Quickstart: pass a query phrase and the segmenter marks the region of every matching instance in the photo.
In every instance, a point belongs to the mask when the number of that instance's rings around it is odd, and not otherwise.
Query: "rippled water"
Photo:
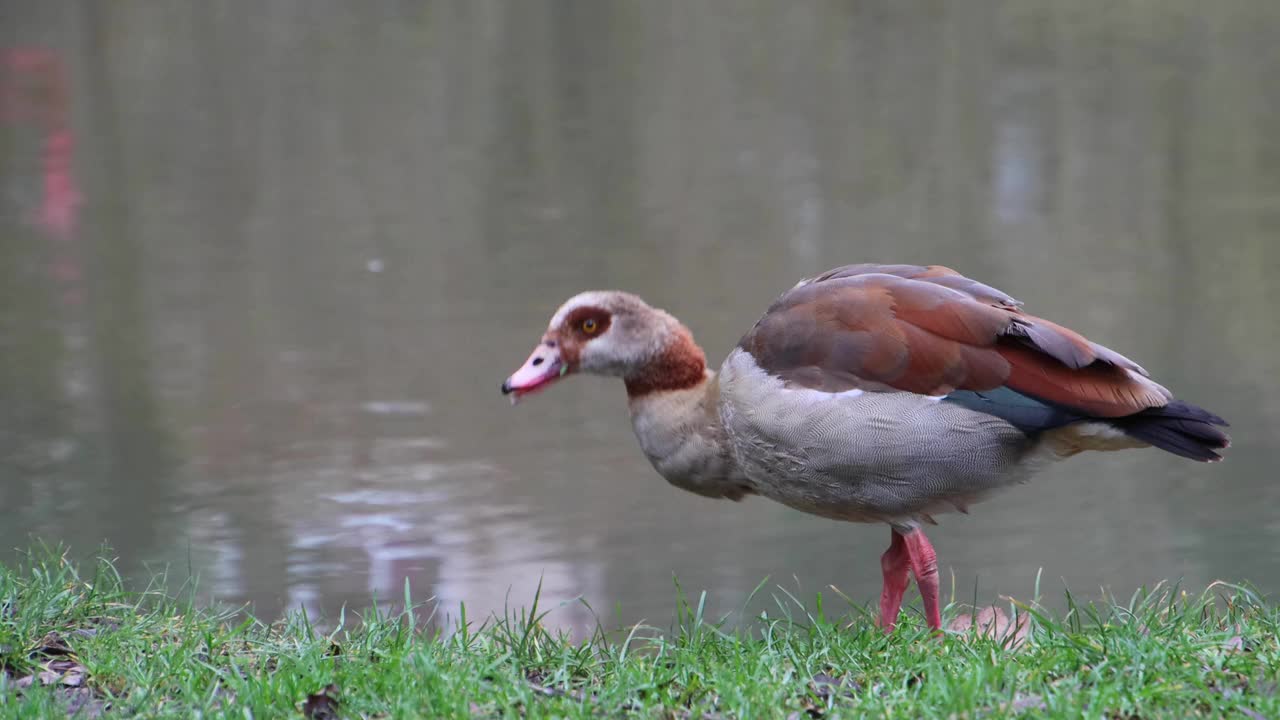
[[[980,3],[508,3],[297,2],[0,4],[0,435],[0,548],[65,540],[82,556],[108,542],[133,576],[168,565],[173,579],[199,573],[205,594],[271,615],[301,604],[322,615],[411,591],[477,615],[533,599],[585,598],[607,624],[672,617],[675,575],[688,593],[708,589],[716,611],[737,607],[766,575],[807,597],[833,583],[860,603],[876,597],[886,529],[821,521],[757,499],[718,503],[674,490],[652,472],[631,437],[620,383],[582,377],[512,410],[496,392],[565,297],[587,287],[625,287],[680,315],[717,362],[775,295],[799,278],[848,261],[939,262],[981,279],[1138,360],[1181,395],[1229,417],[1236,443],[1226,463],[1208,468],[1149,450],[1071,460],[930,533],[960,598],[1030,597],[1038,569],[1050,594],[1065,583],[1083,595],[1183,577],[1192,588],[1222,577],[1280,590],[1277,440],[1280,430],[1280,242],[1280,5],[1268,2]],[[594,621],[582,605],[566,606],[549,621],[578,628]],[[70,167],[49,150],[61,129],[75,137]]]

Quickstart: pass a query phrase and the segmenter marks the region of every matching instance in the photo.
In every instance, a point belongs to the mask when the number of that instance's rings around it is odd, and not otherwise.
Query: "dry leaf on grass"
[[[1004,646],[1011,649],[1019,647],[1026,642],[1029,631],[1029,616],[1025,613],[1018,613],[1015,620],[1010,618],[1009,614],[1002,608],[991,605],[980,608],[976,614],[962,613],[956,616],[946,628],[953,633],[992,638]]]
[[[33,674],[20,677],[13,681],[14,686],[19,689],[26,689],[37,682],[42,685],[59,685],[67,687],[78,687],[83,685],[86,674],[85,668],[77,662],[69,660],[61,660],[44,663],[39,671]]]
[[[813,691],[818,697],[824,700],[834,696],[843,696],[852,699],[861,688],[854,680],[846,676],[836,678],[824,672],[820,672],[813,676],[810,684]]]
[[[825,715],[830,705],[835,701],[855,699],[857,693],[861,691],[861,686],[849,676],[834,677],[826,672],[819,672],[813,676],[809,684],[810,695],[800,698],[801,710],[790,714],[787,720],[799,720],[803,718],[820,718]]]
[[[73,651],[61,634],[54,632],[49,632],[41,639],[31,651],[32,655],[58,656],[71,655]]]
[[[338,698],[339,690],[335,684],[329,684],[319,692],[309,695],[302,704],[301,712],[309,720],[338,720],[340,703]]]

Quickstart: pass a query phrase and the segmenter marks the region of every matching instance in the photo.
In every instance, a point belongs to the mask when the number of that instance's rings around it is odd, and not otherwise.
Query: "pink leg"
[[[910,561],[904,537],[896,531],[891,530],[891,545],[883,554],[881,558],[883,585],[880,603],[880,624],[886,633],[890,632],[894,629],[908,580]]]
[[[915,529],[903,537],[911,569],[921,594],[927,622],[932,630],[941,630],[939,602],[939,582],[937,566],[936,553],[930,542],[921,530]]]

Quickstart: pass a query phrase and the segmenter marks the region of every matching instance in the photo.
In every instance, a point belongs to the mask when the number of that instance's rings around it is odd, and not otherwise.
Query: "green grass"
[[[669,630],[638,627],[574,642],[545,628],[546,614],[533,597],[530,609],[479,622],[467,619],[445,634],[432,630],[423,606],[393,615],[375,612],[341,618],[336,629],[320,632],[300,613],[268,625],[232,612],[204,611],[152,589],[130,594],[107,561],[83,572],[55,554],[36,554],[16,568],[0,568],[0,717],[58,717],[72,704],[86,715],[145,717],[536,717],[735,718],[902,717],[1280,717],[1277,611],[1243,588],[1220,585],[1199,596],[1164,589],[1137,595],[1128,603],[1076,606],[1056,616],[1029,608],[1013,608],[1026,622],[1026,638],[1013,650],[996,638],[962,633],[936,638],[924,631],[913,611],[891,637],[878,632],[864,608],[818,596],[811,611],[781,590],[771,610],[729,628],[702,615],[703,599],[684,603]]]

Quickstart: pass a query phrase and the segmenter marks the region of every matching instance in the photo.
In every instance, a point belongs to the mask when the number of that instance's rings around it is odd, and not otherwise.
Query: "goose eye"
[[[593,318],[589,318],[582,321],[581,327],[584,332],[588,334],[593,334],[597,331],[599,326],[597,321]]]

